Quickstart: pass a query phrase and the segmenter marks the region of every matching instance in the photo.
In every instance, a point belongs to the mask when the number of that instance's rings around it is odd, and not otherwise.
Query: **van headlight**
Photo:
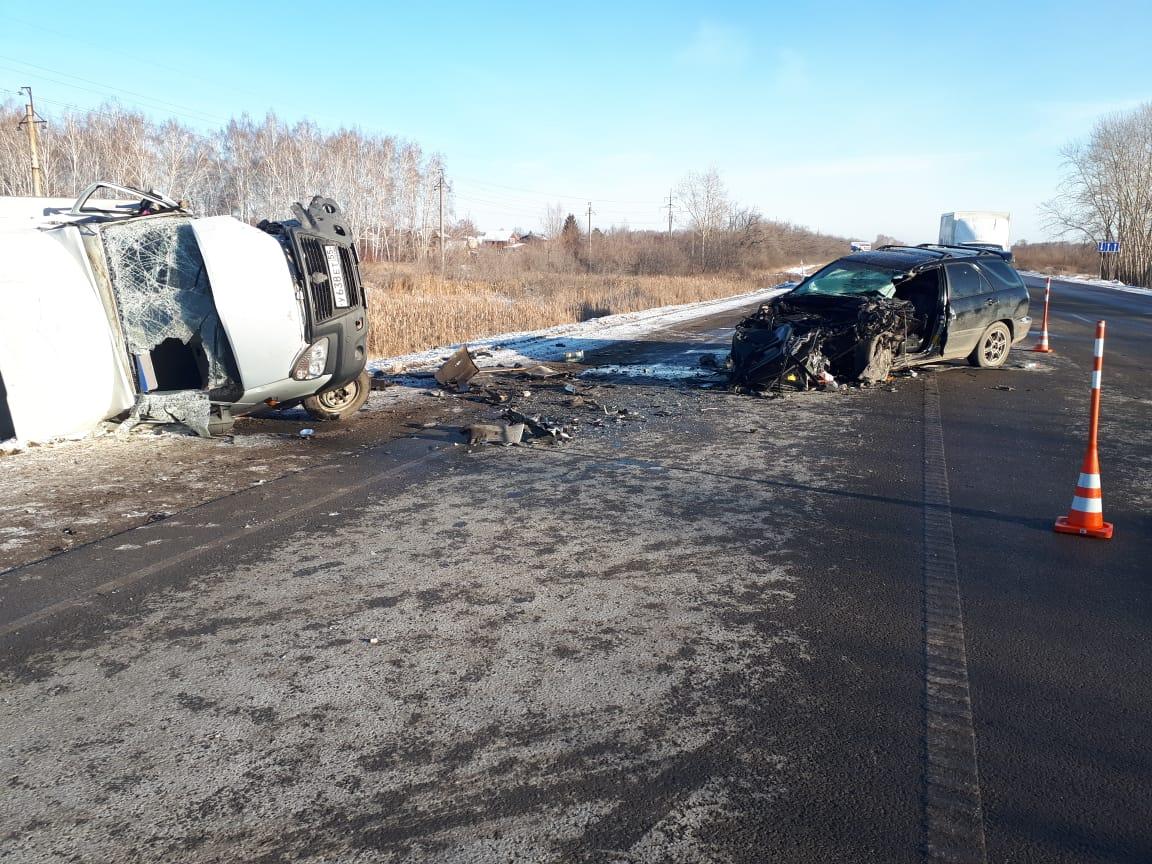
[[[329,343],[328,337],[324,337],[308,346],[299,356],[293,366],[291,375],[294,380],[304,380],[317,378],[323,375],[327,362]]]

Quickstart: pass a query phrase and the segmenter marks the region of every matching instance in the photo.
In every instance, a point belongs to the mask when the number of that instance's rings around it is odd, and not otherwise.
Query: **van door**
[[[994,290],[976,267],[967,262],[952,262],[945,265],[948,296],[947,301],[947,328],[945,334],[943,357],[947,359],[966,357],[975,347],[983,331],[994,318],[997,297]]]

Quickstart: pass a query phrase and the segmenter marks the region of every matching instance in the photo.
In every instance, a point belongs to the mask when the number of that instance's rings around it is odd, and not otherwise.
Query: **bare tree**
[[[1063,152],[1068,172],[1056,197],[1042,206],[1048,227],[1059,235],[1080,238],[1091,242],[1120,241],[1120,252],[1101,257],[1101,275],[1144,286],[1152,285],[1152,103],[1147,103],[1130,112],[1110,115],[1097,122],[1087,140],[1072,143]]]
[[[541,222],[542,229],[546,237],[550,240],[555,239],[560,236],[565,220],[565,208],[559,203],[547,205],[544,212]]]
[[[701,264],[705,263],[706,250],[709,240],[715,232],[725,227],[731,208],[728,198],[728,194],[717,169],[713,167],[703,173],[691,172],[680,182],[677,191],[680,204],[688,217],[690,226],[700,237],[700,250]]]

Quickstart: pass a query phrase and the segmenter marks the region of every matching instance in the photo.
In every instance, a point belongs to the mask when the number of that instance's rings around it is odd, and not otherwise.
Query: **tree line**
[[[1132,111],[1110,115],[1098,121],[1087,139],[1073,143],[1063,150],[1068,171],[1057,196],[1043,206],[1050,228],[1063,236],[1089,241],[1094,247],[1100,242],[1119,241],[1119,253],[1101,256],[1101,275],[1137,285],[1152,286],[1152,103],[1146,103]]]
[[[401,138],[344,128],[330,133],[307,120],[289,124],[272,112],[258,120],[244,115],[215,130],[201,131],[172,119],[159,121],[115,103],[105,103],[96,109],[55,114],[40,131],[40,154],[46,195],[70,200],[94,180],[106,180],[165,193],[188,202],[195,213],[231,214],[247,222],[291,217],[290,204],[323,193],[342,205],[366,260],[433,262],[438,260],[438,180],[444,167],[440,155],[424,153],[418,144]],[[626,225],[594,230],[590,244],[576,217],[557,205],[547,207],[540,221],[549,242],[531,250],[518,250],[520,260],[499,265],[499,269],[671,274],[765,269],[835,257],[846,252],[847,241],[763,217],[755,208],[736,205],[715,169],[689,173],[678,186],[675,204],[677,229],[671,233],[631,230]],[[19,128],[24,106],[10,100],[0,103],[0,195],[32,195],[27,133]],[[469,220],[448,220],[448,238],[476,232]]]
[[[157,122],[140,113],[109,102],[92,111],[75,111],[55,116],[40,131],[40,156],[47,196],[73,198],[93,180],[106,180],[165,193],[189,202],[197,213],[230,214],[249,222],[290,217],[289,205],[318,193],[334,198],[343,208],[367,259],[412,260],[426,256],[432,246],[438,215],[437,194],[433,188],[443,166],[438,154],[425,154],[419,145],[401,138],[344,128],[328,133],[309,121],[288,124],[271,112],[260,121],[246,116],[231,120],[223,129],[202,132],[173,120]],[[25,111],[12,100],[0,103],[0,195],[32,195],[26,132],[18,127]]]

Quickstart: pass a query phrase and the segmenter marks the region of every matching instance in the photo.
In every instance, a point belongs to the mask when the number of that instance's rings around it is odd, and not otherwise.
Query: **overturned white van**
[[[103,421],[127,414],[129,423],[147,418],[178,420],[204,434],[229,426],[233,416],[266,407],[302,404],[316,419],[343,419],[361,408],[371,387],[365,372],[367,318],[353,239],[335,202],[317,196],[307,208],[294,204],[295,220],[248,225],[228,216],[195,217],[179,203],[160,194],[102,182],[91,185],[76,201],[0,197],[0,437],[34,442],[83,433]]]

